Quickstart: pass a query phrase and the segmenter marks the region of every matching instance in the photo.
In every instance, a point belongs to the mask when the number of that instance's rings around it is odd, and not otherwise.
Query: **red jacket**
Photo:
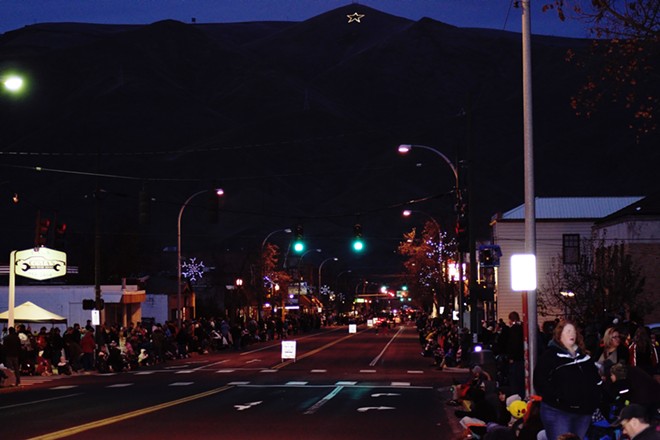
[[[94,353],[96,346],[94,336],[95,335],[91,332],[86,332],[82,339],[81,338],[80,346],[81,344],[82,353]]]

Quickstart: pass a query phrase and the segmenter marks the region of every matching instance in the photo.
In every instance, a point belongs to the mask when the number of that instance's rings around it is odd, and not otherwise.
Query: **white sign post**
[[[284,362],[285,359],[291,359],[296,360],[296,341],[282,341],[281,346],[281,358]]]
[[[19,251],[10,251],[9,272],[8,301],[8,327],[14,327],[15,285],[15,276],[18,275],[37,280],[44,280],[65,275],[67,271],[66,262],[66,253],[44,247],[41,247]]]

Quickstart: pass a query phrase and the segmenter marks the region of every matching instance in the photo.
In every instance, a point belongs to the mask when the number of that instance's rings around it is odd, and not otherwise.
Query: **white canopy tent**
[[[28,301],[14,308],[14,321],[17,323],[66,323],[67,319],[40,307],[29,301]],[[0,322],[8,322],[8,311],[0,313]]]

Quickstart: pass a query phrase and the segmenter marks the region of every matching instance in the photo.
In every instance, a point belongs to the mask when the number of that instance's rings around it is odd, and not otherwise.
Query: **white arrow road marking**
[[[357,409],[358,412],[366,412],[370,410],[392,410],[396,408],[392,407],[378,406],[380,407],[362,407]]]
[[[376,394],[372,394],[371,397],[375,397],[392,396],[398,396],[401,394],[397,393],[374,393]]]
[[[252,408],[252,407],[260,404],[264,401],[258,401],[254,402],[250,402],[242,405],[234,405],[235,408],[239,411]]]

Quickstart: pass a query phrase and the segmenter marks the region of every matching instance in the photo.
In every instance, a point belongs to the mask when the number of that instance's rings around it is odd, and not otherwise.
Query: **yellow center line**
[[[73,427],[31,438],[30,440],[51,440],[58,439],[77,434],[89,430],[105,426],[122,421],[154,412],[174,406],[210,396],[227,390],[233,388],[233,386],[225,385],[225,386],[190,396],[168,402],[122,414]]]
[[[280,369],[296,361],[296,360],[303,359],[318,353],[319,352],[339,343],[349,338],[354,336],[359,333],[366,331],[367,330],[362,330],[362,331],[348,335],[318,348],[310,351],[304,354],[299,356],[295,359],[285,361],[278,364],[271,368],[276,370]]]

